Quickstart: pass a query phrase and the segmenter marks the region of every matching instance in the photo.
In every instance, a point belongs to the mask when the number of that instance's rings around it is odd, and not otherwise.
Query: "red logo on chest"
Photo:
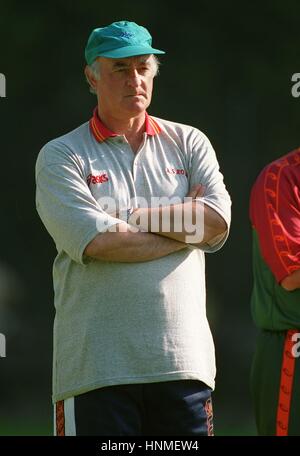
[[[182,175],[183,175],[187,176],[187,172],[183,169],[167,168],[166,167],[166,171],[168,174],[179,175],[177,174]]]
[[[87,177],[87,181],[88,185],[93,184],[101,184],[108,181],[109,179],[106,173],[104,173],[99,175],[95,175],[89,174]]]

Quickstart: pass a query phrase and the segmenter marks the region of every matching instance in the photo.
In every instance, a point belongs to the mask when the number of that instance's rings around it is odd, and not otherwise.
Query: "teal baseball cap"
[[[136,22],[122,21],[117,21],[105,27],[94,29],[90,35],[85,50],[85,57],[88,65],[92,64],[97,57],[120,58],[124,58],[134,56],[148,54],[165,54],[165,52],[152,47],[152,37],[146,28],[135,23]]]

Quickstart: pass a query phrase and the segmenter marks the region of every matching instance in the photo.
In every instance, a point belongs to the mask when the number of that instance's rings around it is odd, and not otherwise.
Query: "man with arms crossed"
[[[153,81],[158,69],[157,54],[165,53],[152,47],[152,40],[148,30],[132,22],[122,21],[92,31],[85,52],[87,64],[85,74],[91,89],[97,95],[98,103],[90,120],[73,131],[46,144],[40,152],[36,166],[37,193],[36,198],[39,215],[56,244],[58,253],[53,268],[55,299],[53,390],[56,435],[208,435],[213,433],[211,395],[214,385],[215,369],[214,348],[205,308],[205,274],[204,251],[213,252],[220,248],[227,238],[230,222],[230,202],[213,148],[205,135],[195,128],[150,116],[146,111],[151,101]],[[157,198],[164,198],[164,204],[151,204]]]

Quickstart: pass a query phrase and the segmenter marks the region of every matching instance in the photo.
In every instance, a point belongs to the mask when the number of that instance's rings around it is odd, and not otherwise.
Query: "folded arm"
[[[154,233],[158,235],[184,243],[191,244],[198,247],[206,245],[212,245],[223,237],[227,229],[227,225],[224,219],[213,209],[201,201],[195,201],[195,198],[201,197],[204,191],[204,187],[200,183],[192,189],[187,196],[189,200],[181,204],[150,208],[141,208],[135,209],[129,219],[129,223],[143,230]]]
[[[93,258],[97,260],[119,262],[142,262],[157,259],[168,255],[172,253],[186,248],[186,244],[170,239],[164,238],[155,234],[134,230],[124,222],[113,226],[114,230],[99,234],[88,244],[83,255]]]

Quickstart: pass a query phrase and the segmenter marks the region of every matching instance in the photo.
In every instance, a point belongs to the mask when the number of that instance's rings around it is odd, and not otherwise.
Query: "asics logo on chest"
[[[101,173],[103,174],[95,175],[89,174],[87,177],[87,181],[88,185],[93,184],[101,184],[107,182],[108,182],[109,179],[106,173]]]

